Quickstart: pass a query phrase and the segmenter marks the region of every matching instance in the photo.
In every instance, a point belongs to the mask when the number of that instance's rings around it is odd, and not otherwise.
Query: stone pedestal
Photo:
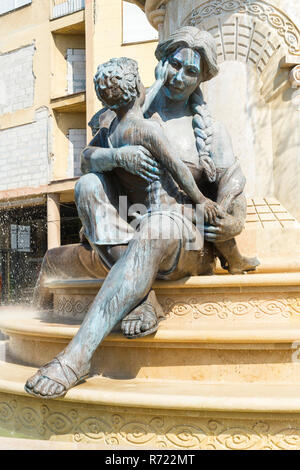
[[[300,273],[272,274],[259,273],[243,276],[220,275],[189,278],[174,282],[156,282],[154,288],[167,316],[156,334],[134,340],[125,339],[117,328],[107,337],[95,354],[92,366],[92,378],[69,391],[63,399],[41,400],[27,395],[23,389],[26,379],[42,364],[52,359],[70,340],[77,331],[86,310],[101,285],[102,280],[57,280],[49,283],[48,288],[54,293],[55,317],[40,318],[37,312],[17,308],[13,310],[2,308],[0,312],[0,327],[9,337],[5,359],[0,368],[0,433],[40,440],[78,444],[103,446],[117,446],[121,448],[222,449],[300,449],[300,373],[299,350],[300,328]]]

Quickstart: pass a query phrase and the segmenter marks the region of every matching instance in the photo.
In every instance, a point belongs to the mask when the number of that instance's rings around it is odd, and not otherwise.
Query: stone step
[[[107,450],[107,446],[99,446],[91,444],[80,444],[65,442],[41,441],[43,440],[13,438],[5,437],[0,437],[0,450],[14,450],[12,451],[21,450]]]
[[[240,343],[289,343],[300,340],[300,318],[293,318],[283,324],[275,322],[225,322],[221,324],[214,318],[199,323],[193,319],[184,322],[180,319],[168,317],[160,323],[158,330],[154,334],[134,339],[127,339],[121,332],[118,325],[102,344],[113,344],[137,347],[146,345],[162,343]],[[62,319],[49,316],[40,316],[37,311],[28,307],[17,307],[0,308],[0,326],[5,333],[6,337],[16,335],[41,339],[52,341],[70,341],[77,332],[80,326],[80,322],[65,323]],[[5,344],[6,340],[1,342]]]
[[[284,412],[293,413],[300,413],[300,385],[268,383],[259,384],[221,383],[201,383],[197,381],[145,380],[140,379],[118,380],[105,377],[93,376],[83,383],[68,391],[65,397],[54,401],[64,401],[76,403],[111,406],[122,406],[130,408],[148,408],[160,410],[183,410],[188,413],[194,411],[219,411],[280,413]],[[35,372],[34,368],[0,361],[0,393],[7,393],[11,395],[22,395],[31,400],[33,398],[24,391],[24,384],[29,376]]]
[[[229,383],[233,381],[241,383],[259,383],[268,382],[300,384],[300,321],[291,321],[282,325],[277,323],[248,323],[226,322],[221,329],[218,321],[202,322],[200,327],[195,327],[195,321],[186,322],[182,325],[180,321],[172,319],[164,320],[155,334],[132,340],[126,339],[119,331],[109,335],[95,353],[92,364],[92,371],[102,376],[124,380],[128,379],[191,380],[205,382]],[[51,323],[37,317],[35,311],[14,309],[6,313],[4,308],[0,314],[0,326],[10,336],[7,360],[38,367],[48,362],[63,349],[78,331],[79,325],[68,325],[61,323]]]
[[[44,400],[27,395],[23,387],[27,378],[34,372],[34,368],[2,362],[0,366],[0,435],[57,442],[66,442],[74,444],[96,444],[101,446],[138,449],[142,448],[201,449],[300,449],[300,386],[288,383],[243,384],[235,383],[226,384],[208,383],[204,384],[196,381],[140,380],[116,380],[100,377],[94,377],[68,391],[64,398],[53,400]]]
[[[78,444],[94,444],[110,449],[114,447],[136,449],[148,448],[173,449],[300,449],[300,386],[288,383],[284,384],[269,383],[263,384],[218,384],[214,383],[202,384],[196,381],[126,380],[116,380],[100,377],[94,377],[68,391],[64,398],[53,400],[43,400],[26,394],[23,387],[27,377],[34,372],[33,368],[1,362],[0,367],[0,435],[48,441],[44,446],[51,445],[58,447],[62,442],[71,443],[74,447]]]
[[[295,273],[288,272],[268,274],[256,273],[244,275],[235,275],[195,276],[176,281],[158,281],[154,283],[154,288],[165,313],[170,319],[179,319],[182,324],[186,321],[195,320],[199,323],[203,321],[212,320],[220,321],[222,325],[226,322],[236,321],[241,322],[287,322],[291,319],[300,319],[300,272]],[[81,322],[104,280],[99,279],[86,279],[58,280],[48,281],[47,286],[54,295],[54,310],[57,315],[67,321],[71,319]]]

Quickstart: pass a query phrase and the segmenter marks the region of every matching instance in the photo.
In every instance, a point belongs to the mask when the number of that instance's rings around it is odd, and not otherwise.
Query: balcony
[[[73,13],[84,9],[85,7],[85,0],[52,0],[52,14],[51,19],[55,19],[63,16],[68,15]]]

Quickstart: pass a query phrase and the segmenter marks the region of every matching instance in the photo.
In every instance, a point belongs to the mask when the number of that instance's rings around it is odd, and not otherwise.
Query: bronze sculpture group
[[[114,59],[98,67],[95,79],[96,94],[105,106],[98,115],[98,130],[90,144],[82,153],[82,165],[83,175],[76,184],[75,200],[83,228],[84,243],[80,246],[58,248],[47,253],[44,260],[34,300],[42,309],[51,301],[43,283],[50,276],[78,277],[105,270],[107,275],[77,334],[63,352],[39,370],[25,385],[26,391],[38,397],[53,398],[63,396],[68,390],[88,376],[92,356],[99,344],[121,320],[123,334],[130,338],[146,335],[156,331],[163,314],[152,287],[155,279],[173,280],[192,275],[213,275],[216,256],[220,258],[223,267],[233,274],[254,270],[259,260],[243,257],[238,250],[235,238],[243,229],[246,213],[245,180],[239,164],[233,153],[231,140],[224,126],[211,118],[200,89],[201,83],[211,79],[218,73],[216,46],[210,34],[193,27],[182,27],[157,46],[156,54],[159,64],[156,70],[156,83],[146,92],[140,80],[136,63],[128,58]],[[124,215],[119,201],[125,197],[131,209]],[[57,256],[59,251],[68,253],[69,264],[64,264],[65,256]]]

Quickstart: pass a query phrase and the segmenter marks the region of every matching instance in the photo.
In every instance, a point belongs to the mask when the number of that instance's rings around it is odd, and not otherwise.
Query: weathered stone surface
[[[43,107],[35,112],[35,122],[21,126],[0,130],[0,139],[1,159],[0,178],[1,182],[0,189],[4,190],[12,188],[31,186],[33,187],[48,183],[49,179],[48,146],[48,109]]]
[[[34,97],[35,78],[33,70],[33,61],[35,50],[34,43],[14,51],[0,55],[0,67],[1,71],[0,88],[0,114],[12,113],[18,110],[25,109],[33,105]]]

